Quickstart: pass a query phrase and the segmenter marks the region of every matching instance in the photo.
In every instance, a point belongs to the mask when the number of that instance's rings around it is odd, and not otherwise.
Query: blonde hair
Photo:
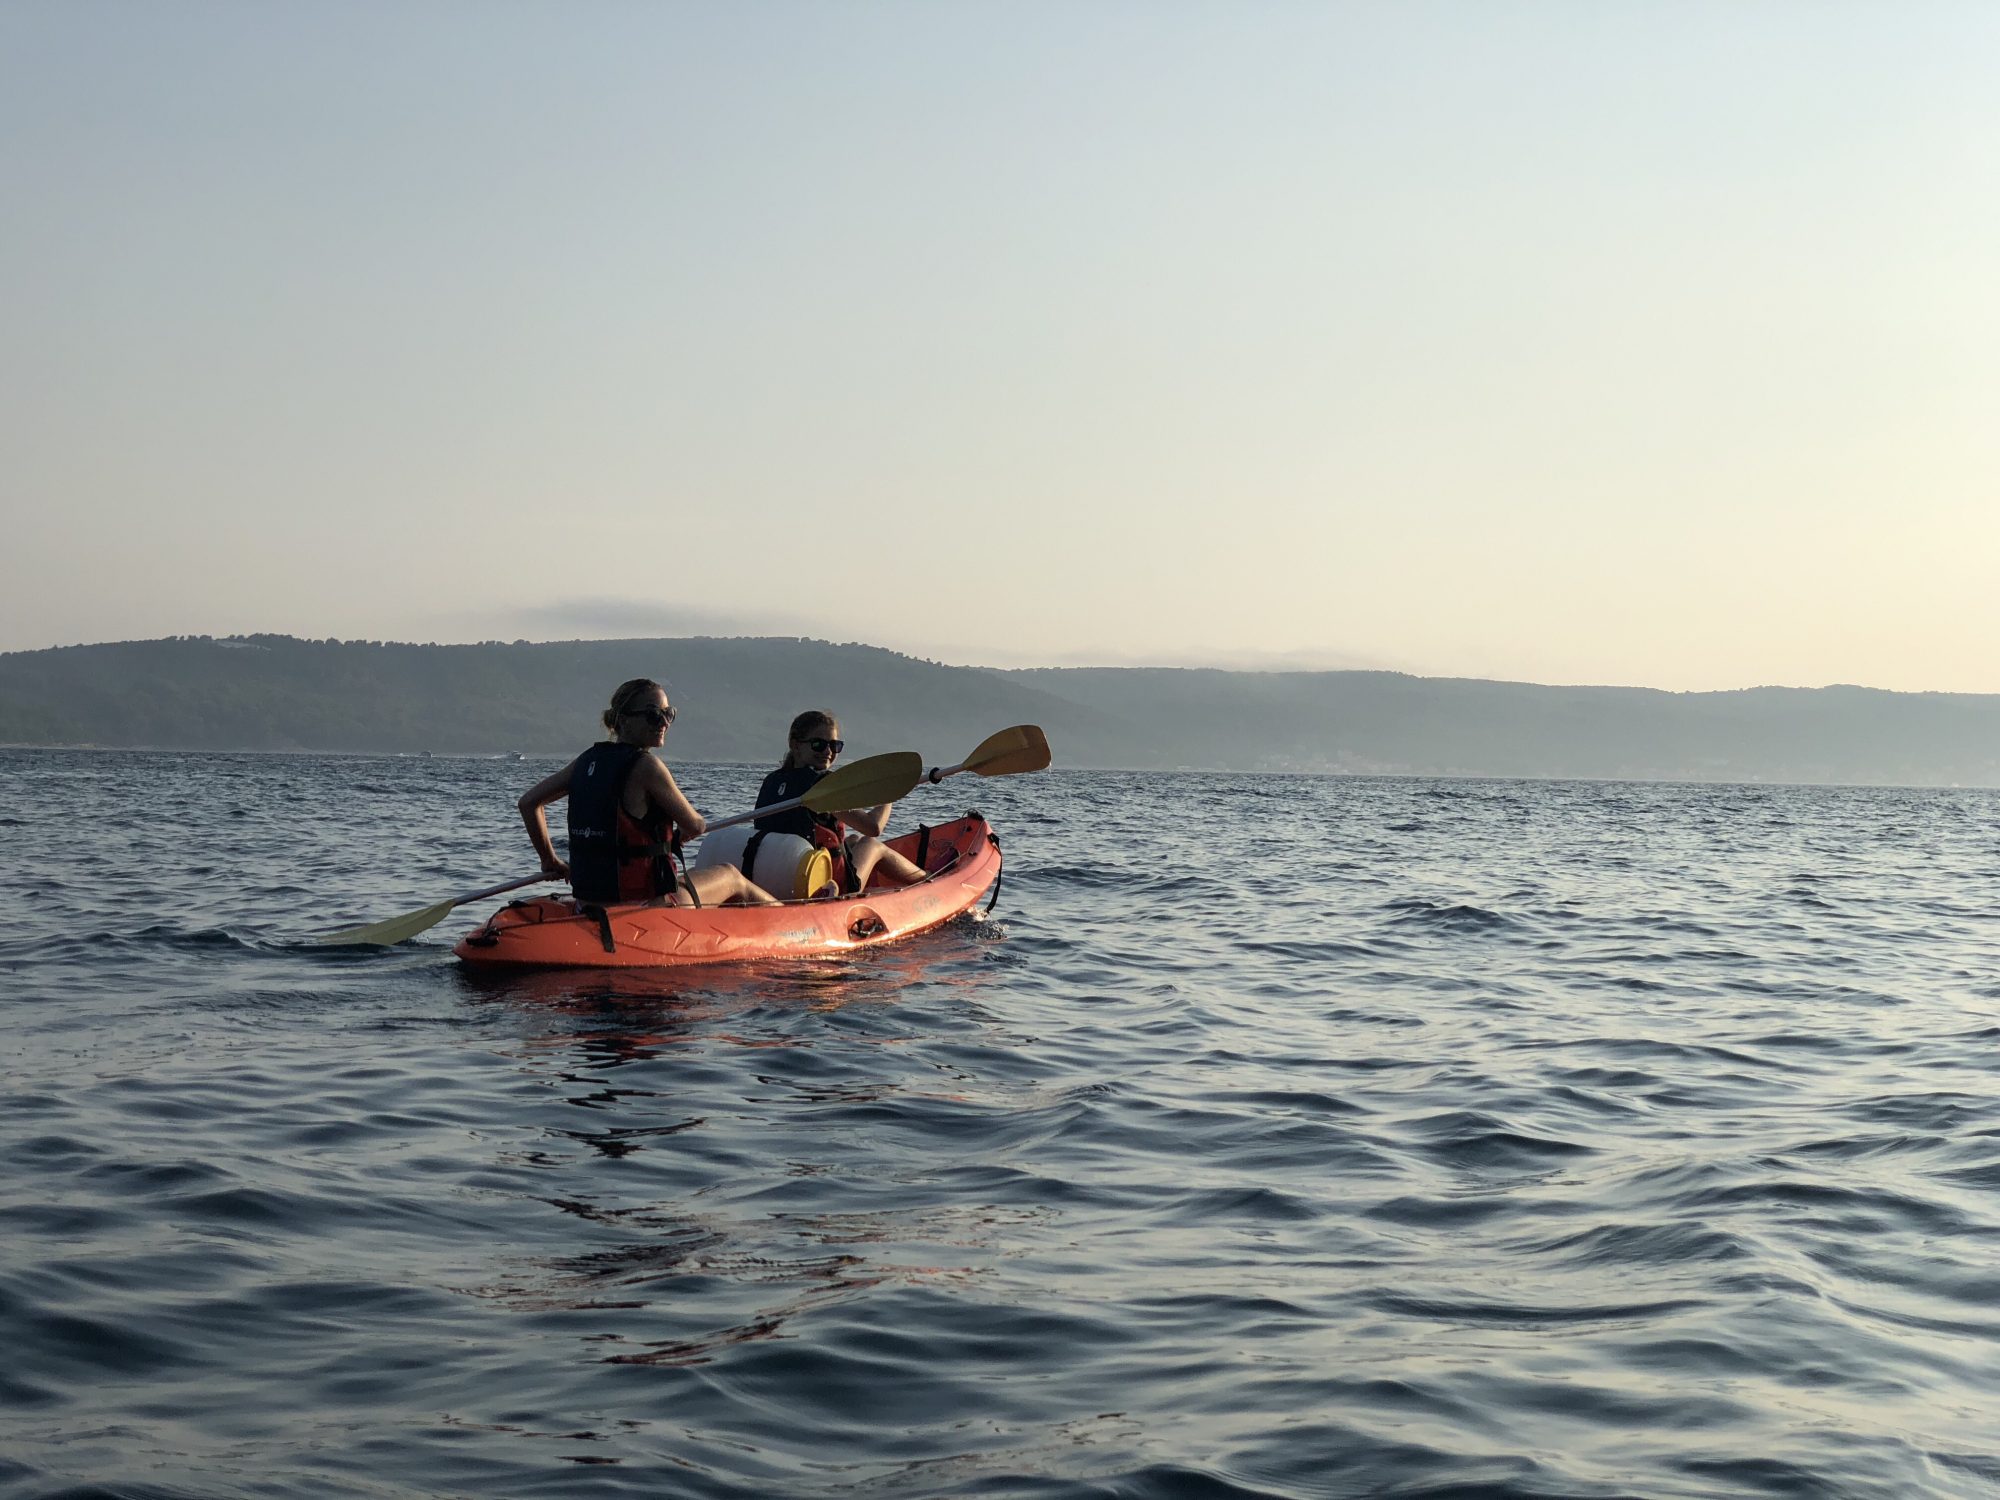
[[[604,727],[615,735],[619,718],[627,711],[634,700],[647,689],[659,689],[664,695],[665,689],[661,684],[651,679],[640,678],[628,680],[617,687],[611,695],[610,705],[601,716]]]

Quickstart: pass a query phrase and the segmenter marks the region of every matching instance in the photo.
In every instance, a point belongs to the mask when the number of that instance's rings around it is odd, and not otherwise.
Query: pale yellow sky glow
[[[1,449],[0,650],[164,634],[253,631],[426,640],[700,633],[808,633],[966,662],[1382,666],[1424,673],[1707,689],[1772,683],[2000,692],[2000,190],[2000,7],[1941,3],[1201,4],[64,4],[0,7]]]

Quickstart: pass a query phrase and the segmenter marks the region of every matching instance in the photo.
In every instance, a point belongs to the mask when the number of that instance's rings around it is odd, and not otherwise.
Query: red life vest
[[[822,815],[826,820],[816,817],[810,835],[811,842],[816,846],[828,850],[831,858],[833,879],[842,893],[853,893],[852,871],[848,860],[844,836],[845,825],[830,815]]]

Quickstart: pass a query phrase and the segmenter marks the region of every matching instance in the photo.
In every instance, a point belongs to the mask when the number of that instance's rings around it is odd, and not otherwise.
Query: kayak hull
[[[858,895],[758,906],[691,907],[625,904],[580,910],[572,898],[537,898],[510,903],[459,942],[454,951],[460,961],[481,967],[656,968],[835,955],[902,939],[936,927],[971,909],[1000,880],[1001,858],[998,838],[980,815],[970,814],[954,822],[889,840],[890,847],[925,865],[928,879],[906,887],[872,885]]]

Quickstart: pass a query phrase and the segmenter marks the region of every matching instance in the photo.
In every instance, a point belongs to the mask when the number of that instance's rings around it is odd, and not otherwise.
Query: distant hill
[[[789,638],[709,638],[438,646],[253,637],[127,642],[0,655],[0,743],[221,749],[570,754],[597,735],[597,716],[616,682],[637,675],[665,679],[681,712],[668,753],[684,759],[776,763],[788,718],[807,706],[835,709],[856,752],[907,747],[946,761],[1005,723],[1038,722],[1048,731],[1059,765],[1642,779],[2000,785],[2000,695],[1901,694],[1850,687],[1681,694],[1630,688],[1564,687],[1367,672],[1272,673],[1145,668],[994,670],[943,665],[868,646]]]

